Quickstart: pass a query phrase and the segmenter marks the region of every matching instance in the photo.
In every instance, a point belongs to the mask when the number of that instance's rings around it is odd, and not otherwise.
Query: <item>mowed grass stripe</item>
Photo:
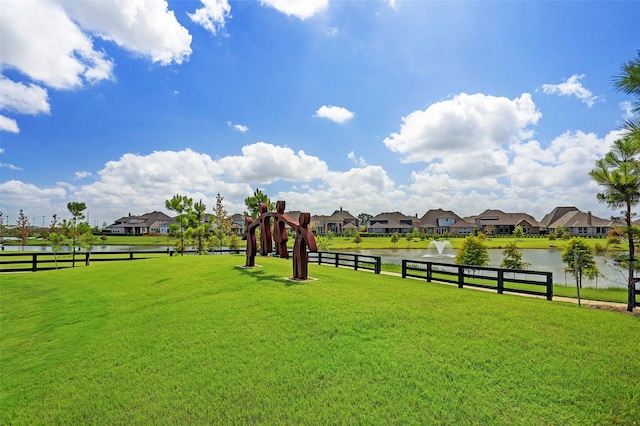
[[[235,267],[244,263],[244,256],[180,256],[169,258],[98,264],[85,268],[1,276],[1,419],[3,424],[118,423],[330,423],[594,424],[611,423],[632,424],[640,414],[640,358],[640,317],[523,297],[494,294],[310,264],[310,275],[318,280],[295,284],[284,279],[291,275],[291,261],[257,257],[262,268],[246,270]]]

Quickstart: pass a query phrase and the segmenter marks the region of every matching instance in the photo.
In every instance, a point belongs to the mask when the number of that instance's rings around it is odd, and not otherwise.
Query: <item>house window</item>
[[[448,227],[452,226],[455,222],[455,219],[453,218],[438,218],[437,220],[438,226],[443,227]]]

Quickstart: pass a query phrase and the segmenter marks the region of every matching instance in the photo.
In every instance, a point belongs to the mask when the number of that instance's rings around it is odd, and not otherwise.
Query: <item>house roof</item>
[[[340,210],[333,211],[335,212],[331,215],[332,219],[333,217],[341,219],[343,221],[354,221],[358,219],[350,213],[350,212],[346,210],[342,210],[342,208],[338,209]]]
[[[386,212],[373,217],[369,221],[369,228],[411,228],[414,226],[414,222],[420,222],[416,217],[410,216],[405,215],[399,212]],[[407,221],[411,221],[411,223],[406,223]]]
[[[577,210],[575,211],[570,211],[553,222],[548,226],[551,228],[555,228],[562,227],[566,228],[585,227],[607,227],[612,225],[611,221],[594,216],[589,212],[584,212]]]
[[[174,219],[162,212],[154,211],[153,212],[144,214],[139,216],[133,215],[126,216],[116,220],[114,224],[107,227],[109,228],[143,227],[147,227],[147,228],[156,223],[173,223]]]
[[[544,216],[540,223],[544,225],[548,226],[557,221],[562,217],[569,213],[576,212],[580,210],[573,206],[568,206],[566,207],[557,207],[553,209],[550,213]]]
[[[446,211],[442,209],[433,209],[428,211],[424,214],[420,220],[421,227],[430,227],[434,228],[438,227],[438,219],[449,219],[453,218],[455,221],[455,223],[460,222],[465,222],[466,226],[473,225],[473,223],[467,223],[460,217],[452,211]]]
[[[534,227],[539,227],[540,223],[532,216],[526,213],[506,213],[500,210],[491,210],[489,209],[478,215],[469,218],[465,218],[466,221],[473,221],[481,226],[500,225],[508,225],[517,226],[524,222]]]

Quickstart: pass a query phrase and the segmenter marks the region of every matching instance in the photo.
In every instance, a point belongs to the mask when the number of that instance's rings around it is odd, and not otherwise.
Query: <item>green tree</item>
[[[628,269],[628,302],[627,310],[632,311],[635,304],[635,282],[634,278],[635,256],[635,237],[638,233],[637,229],[633,224],[633,209],[640,201],[640,131],[638,130],[634,133],[627,133],[625,137],[614,142],[612,149],[602,158],[596,161],[596,167],[589,173],[592,179],[605,189],[597,195],[598,201],[607,204],[610,208],[618,211],[622,210],[626,226],[624,230],[628,243],[628,256],[624,261]]]
[[[16,228],[17,234],[20,239],[23,248],[27,243],[28,239],[31,234],[32,229],[28,219],[24,213],[22,209],[20,209],[18,218],[16,222]]]
[[[230,235],[229,240],[229,249],[235,250],[240,248],[240,242],[238,236],[234,233]]]
[[[627,236],[628,246],[628,257],[619,263],[628,268],[628,297],[627,310],[632,311],[635,304],[635,240],[638,236],[638,228],[632,225],[632,208],[637,205],[640,200],[640,163],[638,159],[640,155],[640,49],[635,58],[622,64],[620,73],[613,80],[614,85],[617,90],[635,97],[634,106],[634,116],[623,123],[622,128],[624,135],[620,140],[615,141],[611,151],[606,154],[604,158],[597,160],[595,169],[590,172],[592,179],[604,187],[604,191],[597,194],[598,200],[606,204],[612,209],[623,212],[626,225],[623,233]]]
[[[407,247],[410,247],[413,238],[412,233],[409,233],[409,232],[405,234],[406,244]]]
[[[502,252],[504,257],[500,266],[504,268],[518,270],[523,270],[529,267],[530,265],[529,263],[522,261],[522,253],[518,250],[515,242],[508,244]]]
[[[328,246],[330,246],[332,241],[334,237],[334,235],[333,231],[329,231],[326,233],[326,237]]]
[[[364,213],[365,212],[358,214],[358,218],[360,222],[360,225],[365,229],[368,227],[370,219],[374,216],[370,215],[372,214]]]
[[[259,204],[264,202],[267,206],[268,211],[274,211],[276,206],[272,203],[267,195],[263,193],[260,189],[256,188],[252,196],[247,197],[244,201],[249,213],[245,212],[245,216],[249,216],[255,219],[259,216]]]
[[[188,219],[188,225],[191,230],[190,232],[192,236],[196,241],[198,254],[204,254],[204,250],[205,242],[210,234],[210,223],[205,218],[206,205],[201,200],[193,205],[193,209],[189,212]]]
[[[231,232],[233,221],[232,217],[228,213],[223,204],[223,198],[219,192],[216,197],[216,204],[212,218],[213,232],[219,249],[223,246],[224,240]]]
[[[622,64],[620,74],[614,77],[614,85],[617,90],[636,97],[634,108],[634,112],[636,115],[635,120],[640,113],[640,50],[638,50],[636,58]]]
[[[358,246],[359,248],[362,241],[362,238],[359,232],[356,231],[353,241],[357,244],[357,248]]]
[[[552,246],[553,247],[557,237],[556,238],[556,234],[554,232],[550,232],[548,236],[548,240],[550,241],[550,246]]]
[[[66,235],[70,240],[70,246],[72,249],[72,266],[75,267],[76,247],[80,246],[79,245],[78,237],[83,233],[78,229],[78,221],[85,219],[84,211],[87,207],[85,203],[83,202],[72,201],[72,202],[67,203],[67,208],[72,216],[72,222],[67,222],[66,231]]]
[[[589,247],[583,239],[579,237],[573,237],[567,244],[563,250],[561,256],[562,261],[566,264],[565,270],[573,275],[576,280],[578,303],[580,306],[581,302],[580,290],[582,287],[582,277],[594,278],[598,275],[598,271],[594,256],[593,250]]]
[[[57,256],[65,240],[63,235],[56,232],[49,232],[48,239],[54,253],[54,259],[56,270],[58,267]]]
[[[400,238],[400,235],[396,232],[392,235],[391,239],[391,243],[392,243],[394,247],[397,247],[397,244]]]
[[[96,243],[97,239],[93,234],[92,230],[88,222],[83,222],[78,225],[78,234],[79,232],[78,242],[79,246],[87,250],[88,256],[90,256],[93,245]],[[90,257],[87,257],[87,261],[89,261]]]
[[[524,236],[524,232],[522,226],[519,225],[514,228],[513,235],[516,239],[516,241],[519,241]]]
[[[4,217],[2,212],[0,212],[0,245],[3,244],[5,232]]]
[[[480,266],[484,266],[488,265],[490,260],[487,248],[482,240],[476,236],[468,236],[463,241],[461,246],[456,255],[455,260],[456,264]]]
[[[185,241],[185,231],[188,227],[189,223],[189,214],[192,210],[193,204],[193,199],[179,194],[177,194],[170,199],[165,201],[165,207],[170,210],[176,212],[175,223],[170,226],[170,231],[173,235],[177,235],[179,238],[179,247],[178,249],[182,255],[184,255]]]

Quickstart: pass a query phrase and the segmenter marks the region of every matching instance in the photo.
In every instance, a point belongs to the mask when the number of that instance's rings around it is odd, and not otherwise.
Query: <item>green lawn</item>
[[[310,264],[310,276],[319,279],[297,284],[283,279],[291,274],[291,262],[272,258],[256,258],[262,268],[240,269],[244,256],[187,256],[124,262],[95,263],[86,268],[1,276],[0,347],[0,424],[236,424],[240,423],[301,424],[633,424],[640,416],[640,317],[536,299],[495,294]]]

